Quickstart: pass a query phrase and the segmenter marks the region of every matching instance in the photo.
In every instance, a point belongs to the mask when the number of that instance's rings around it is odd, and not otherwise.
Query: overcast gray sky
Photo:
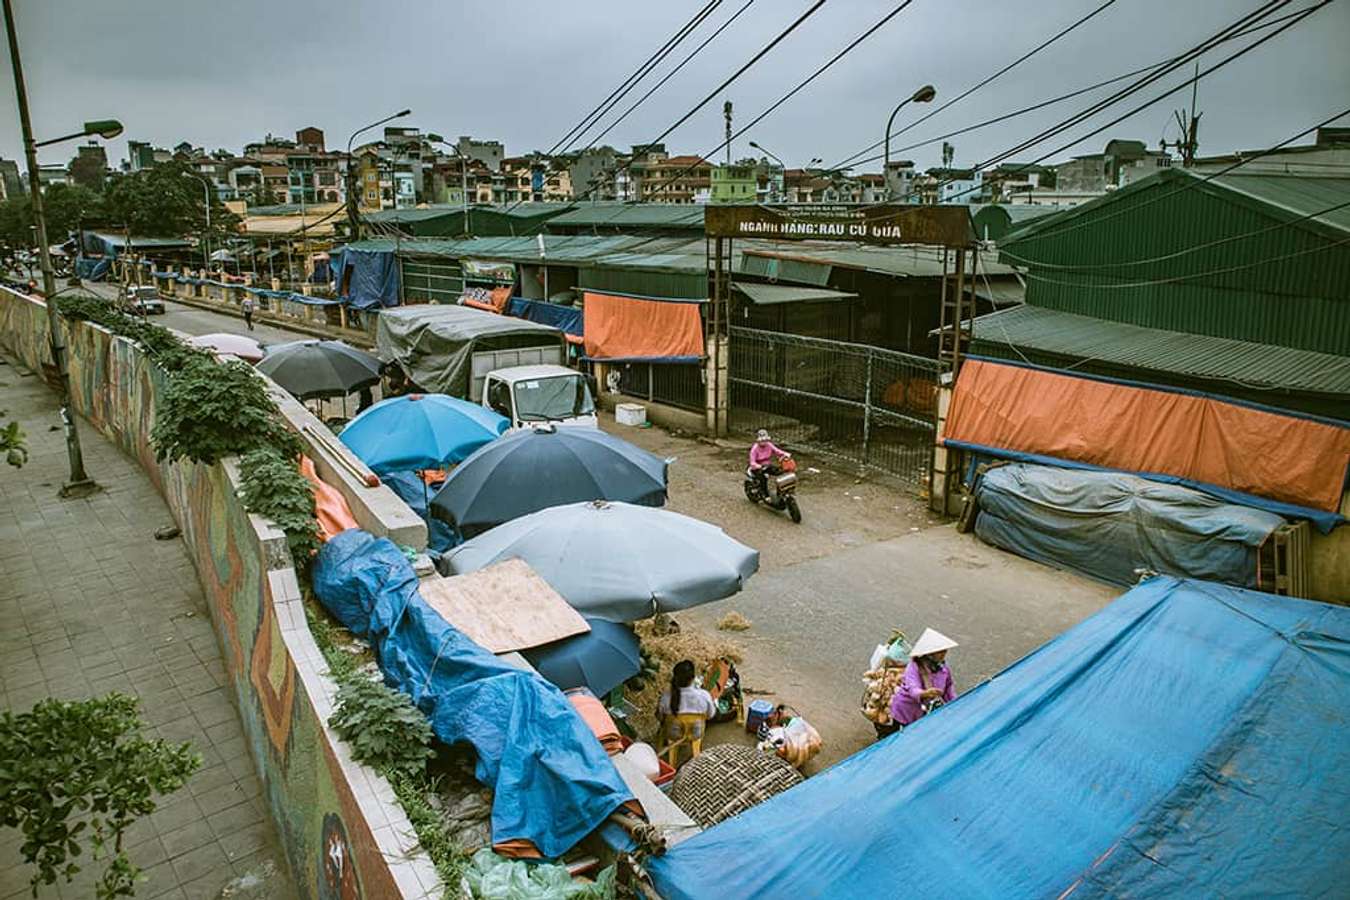
[[[503,140],[510,155],[548,149],[704,4],[697,2],[506,0],[371,2],[365,0],[13,0],[38,138],[69,132],[85,119],[120,117],[127,132],[109,145],[111,160],[124,157],[127,137],[170,147],[180,141],[234,150],[268,132],[285,136],[310,123],[325,129],[329,147],[342,147],[352,130],[405,106],[415,111],[405,122],[428,131]],[[816,156],[831,164],[879,139],[892,105],[924,82],[937,86],[937,102],[901,111],[896,128],[950,99],[1098,5],[1102,0],[914,0],[913,4],[734,145],[735,156],[750,155],[752,138],[797,167]],[[895,140],[897,148],[1168,58],[1260,5],[1258,0],[1119,0],[1093,20],[986,87]],[[1350,106],[1350,0],[1340,0],[1200,83],[1201,154],[1264,147]],[[812,18],[665,142],[672,152],[705,153],[721,142],[721,99],[733,100],[738,122],[747,122],[894,7],[883,0],[829,0]],[[811,0],[756,0],[746,13],[605,139],[620,147],[653,139],[809,6]],[[953,139],[958,166],[979,162],[1085,106],[1094,94]],[[1109,136],[1157,142],[1178,137],[1170,111],[1189,102],[1189,89],[1083,143],[1072,152],[1098,152]],[[6,65],[0,88],[0,156],[22,159],[17,115]],[[659,77],[747,0],[725,0],[704,26],[657,70]],[[1017,159],[1030,160],[1112,117],[1105,114]],[[904,153],[924,167],[939,163],[940,144]],[[43,162],[66,161],[74,144],[44,152]],[[1232,41],[1204,58],[1208,65],[1242,45]],[[1298,0],[1276,15],[1314,2]]]

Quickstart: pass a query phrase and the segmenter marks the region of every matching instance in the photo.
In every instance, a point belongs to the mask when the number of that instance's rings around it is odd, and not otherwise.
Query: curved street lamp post
[[[907,104],[911,102],[929,103],[936,97],[936,89],[930,84],[918,89],[910,96],[900,102],[891,113],[886,125],[883,170],[883,180],[886,185],[887,198],[891,200],[891,195],[889,175],[890,149],[890,140],[892,128],[896,115]]]

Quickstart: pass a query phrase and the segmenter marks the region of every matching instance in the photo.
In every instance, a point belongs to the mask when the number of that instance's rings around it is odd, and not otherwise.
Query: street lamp
[[[111,119],[86,122],[81,132],[38,143],[33,136],[11,0],[0,0],[2,2],[27,166],[32,197],[32,208],[43,278],[43,292],[46,304],[52,357],[58,373],[61,396],[61,411],[67,446],[69,466],[69,479],[59,493],[64,497],[77,496],[92,492],[97,486],[85,471],[75,415],[70,406],[71,386],[60,319],[55,301],[56,281],[49,250],[37,154],[37,147],[92,135],[110,138],[118,135],[123,131],[121,123]]]
[[[470,225],[470,212],[467,188],[467,159],[457,147],[444,140],[440,135],[432,133],[427,135],[427,141],[435,143],[439,143],[451,149],[456,157],[460,160],[461,176],[462,222],[462,226],[466,234],[473,234]]]
[[[186,176],[199,178],[203,182],[205,205],[205,226],[206,230],[203,235],[204,270],[209,274],[210,268],[209,243],[209,235],[211,227],[210,213],[211,201],[211,183],[203,173],[186,170],[182,173]]]
[[[355,137],[365,132],[399,118],[411,115],[411,109],[405,109],[361,128],[351,134],[347,143],[346,152],[348,189],[347,198],[349,224],[353,240],[359,239],[359,228],[355,193],[352,189],[353,174],[351,148]]]
[[[781,158],[754,141],[750,141],[749,146],[762,152],[776,161],[783,173],[783,194],[785,200],[787,193],[787,169],[785,164]]]
[[[891,113],[886,126],[883,171],[883,178],[887,186],[887,199],[891,195],[888,175],[891,132],[894,120],[900,109],[910,102],[929,103],[937,96],[935,88],[930,83],[918,89],[909,97],[901,101]]]

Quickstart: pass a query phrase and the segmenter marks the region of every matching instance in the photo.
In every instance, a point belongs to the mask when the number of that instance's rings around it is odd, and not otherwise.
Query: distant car
[[[128,286],[126,298],[131,312],[138,314],[164,314],[166,310],[164,303],[159,297],[156,287],[136,286]]]

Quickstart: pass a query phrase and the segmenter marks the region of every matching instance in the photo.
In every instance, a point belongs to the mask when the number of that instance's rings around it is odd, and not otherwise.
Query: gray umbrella
[[[285,390],[300,399],[323,397],[343,397],[359,389],[377,384],[380,378],[380,364],[377,358],[340,341],[303,340],[269,346],[265,357],[255,367],[271,378]]]
[[[758,567],[759,552],[736,541],[716,526],[659,508],[599,501],[552,507],[502,524],[450,551],[442,560],[454,574],[470,573],[502,559],[522,558],[576,609],[586,615],[625,623],[660,613],[685,609],[735,595]]]

